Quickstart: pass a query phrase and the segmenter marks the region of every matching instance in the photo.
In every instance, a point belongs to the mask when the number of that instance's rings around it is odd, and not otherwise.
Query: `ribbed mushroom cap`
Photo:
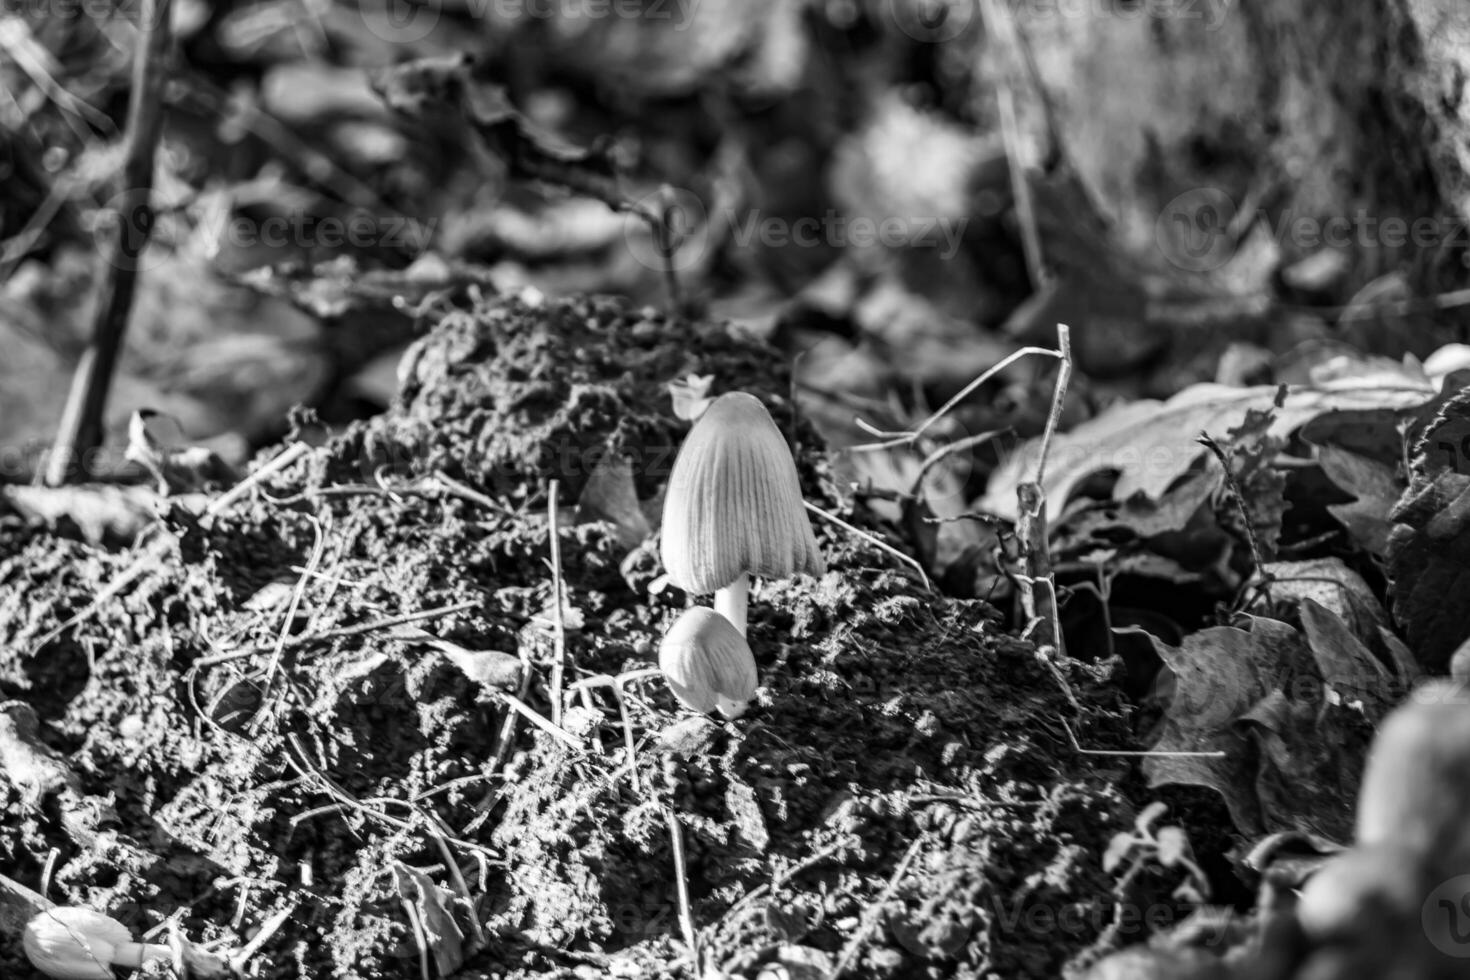
[[[49,976],[63,980],[112,980],[116,976],[111,967],[116,946],[132,942],[132,934],[122,923],[91,909],[62,906],[45,911],[31,918],[23,930],[23,947],[31,963]]]
[[[664,636],[660,649],[659,666],[676,698],[692,710],[707,714],[717,708],[727,717],[736,717],[754,695],[758,682],[756,664],[746,639],[726,618],[708,607],[696,606],[685,611]]]
[[[742,573],[780,579],[801,573],[820,575],[826,569],[803,504],[796,466],[785,440],[763,404],[749,393],[731,392],[717,397],[689,432],[674,465],[664,504],[661,553],[670,581],[683,590],[700,596],[731,585]]]

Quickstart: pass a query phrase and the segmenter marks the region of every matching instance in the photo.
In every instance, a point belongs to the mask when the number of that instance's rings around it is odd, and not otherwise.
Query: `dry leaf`
[[[1328,505],[1328,511],[1344,525],[1353,541],[1372,554],[1380,557],[1385,554],[1391,526],[1389,515],[1405,488],[1392,468],[1376,460],[1333,445],[1325,445],[1318,448],[1317,459],[1327,477],[1340,489],[1356,498],[1352,503]]]
[[[400,898],[406,909],[411,907],[426,939],[439,976],[450,977],[464,962],[467,953],[473,951],[473,946],[455,920],[451,907],[456,900],[456,895],[440,886],[424,873],[396,861],[391,865]]]
[[[602,457],[592,472],[579,498],[575,520],[579,524],[604,521],[616,527],[618,540],[624,548],[633,549],[652,533],[652,529],[638,501],[631,462],[622,454],[608,453]]]
[[[1184,390],[1166,402],[1145,400],[1117,405],[1052,441],[1043,487],[1052,508],[1060,508],[1086,479],[1105,471],[1118,472],[1111,499],[1122,502],[1138,494],[1157,501],[1209,451],[1195,441],[1199,432],[1223,432],[1242,423],[1249,410],[1266,411],[1275,403],[1278,390],[1275,386],[1240,388],[1201,383]],[[1411,410],[1429,401],[1436,393],[1431,383],[1410,384],[1403,376],[1388,382],[1380,371],[1364,371],[1364,378],[1347,374],[1319,384],[1290,388],[1268,431],[1270,435],[1284,437],[1311,420],[1327,412],[1375,409]],[[1034,474],[1041,442],[1035,439],[1023,445],[996,470],[978,509],[1015,521],[1017,515],[1016,487]]]
[[[700,417],[713,399],[709,394],[714,376],[690,374],[685,378],[667,384],[672,400],[672,409],[676,417],[693,422]]]

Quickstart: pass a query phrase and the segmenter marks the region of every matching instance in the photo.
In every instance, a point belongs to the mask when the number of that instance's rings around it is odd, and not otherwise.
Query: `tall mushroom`
[[[745,639],[726,617],[708,607],[696,606],[686,610],[664,636],[660,649],[659,666],[676,698],[688,708],[706,714],[715,710],[729,720],[743,714],[759,683],[753,655]]]
[[[802,573],[821,575],[826,568],[803,504],[798,475],[789,447],[763,404],[751,394],[731,391],[716,398],[690,430],[674,464],[664,504],[661,552],[671,582],[692,595],[715,593],[714,606],[744,637],[750,575],[783,578]]]

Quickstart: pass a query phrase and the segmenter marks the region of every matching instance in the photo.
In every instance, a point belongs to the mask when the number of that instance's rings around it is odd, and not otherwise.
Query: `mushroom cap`
[[[732,718],[738,716],[755,693],[758,683],[756,664],[747,640],[724,616],[707,607],[695,606],[683,612],[665,635],[660,646],[659,666],[676,698],[688,708],[706,714],[718,708],[723,715]]]
[[[87,908],[61,906],[41,912],[28,921],[23,931],[23,947],[30,962],[44,973],[59,980],[112,980],[116,975],[111,968],[116,946],[133,941],[132,933],[121,922]]]
[[[724,588],[745,574],[782,579],[800,573],[820,575],[826,569],[803,504],[796,466],[787,443],[762,403],[747,392],[730,392],[716,398],[691,429],[675,461],[664,503],[661,554],[671,582],[690,594],[703,595]]]

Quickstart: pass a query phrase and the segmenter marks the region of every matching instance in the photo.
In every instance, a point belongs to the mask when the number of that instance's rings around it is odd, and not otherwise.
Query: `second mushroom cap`
[[[737,629],[721,615],[708,607],[694,606],[684,611],[665,635],[660,648],[659,665],[671,689],[679,701],[692,710],[708,713],[717,709],[724,717],[733,719],[743,713],[758,685],[757,668],[749,645]]]

